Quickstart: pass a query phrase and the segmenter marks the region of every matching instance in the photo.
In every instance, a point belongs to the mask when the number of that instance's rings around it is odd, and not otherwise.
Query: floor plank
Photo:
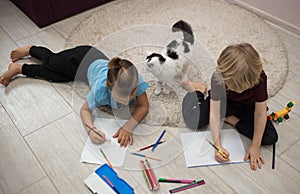
[[[10,36],[14,41],[33,35],[37,33],[38,32],[42,31],[42,29],[38,28],[26,15],[17,8],[14,4],[10,2],[7,6],[0,7],[0,24],[2,27]]]
[[[32,36],[20,39],[21,40],[16,41],[17,43],[20,47],[31,44],[40,46],[44,46],[50,49],[51,51],[56,52],[62,51],[64,47],[65,41],[66,40],[51,27],[47,27],[41,32],[39,32]]]
[[[49,83],[45,81],[27,78],[18,78],[13,81],[10,84],[7,88],[0,90],[0,100],[2,104],[6,109],[13,121],[20,131],[20,133],[24,136],[42,127],[71,112],[71,108],[70,107],[57,92]]]
[[[1,48],[0,56],[1,60],[0,67],[0,74],[1,74],[7,70],[8,66],[11,62],[10,57],[10,51],[14,49],[16,46],[16,44],[9,36],[0,25],[0,44],[2,45]]]
[[[34,183],[46,175],[41,167],[38,160],[37,160],[16,128],[9,117],[6,113],[4,108],[0,106],[0,144],[0,159],[1,157],[0,166],[0,189],[1,193],[16,193]]]
[[[0,7],[6,6],[10,3],[9,0],[1,0],[0,3]]]
[[[233,165],[215,166],[209,168],[217,174],[229,185],[238,193],[292,193],[300,187],[297,181],[300,177],[299,171],[298,173],[295,169],[278,157],[276,157],[276,167],[274,171],[271,167],[272,155],[268,149],[260,149],[265,159],[266,163],[261,170],[253,171],[250,170],[249,163]]]
[[[54,184],[60,193],[89,193],[88,189],[85,187],[83,182],[86,177],[92,172],[92,168],[80,162],[80,156],[83,146],[83,142],[75,129],[74,116],[75,115],[71,114],[39,130],[32,134],[28,135],[25,139],[28,143],[31,148],[34,152],[41,163],[47,174]]]
[[[38,182],[32,185],[19,193],[20,194],[30,194],[37,193],[50,194],[54,194],[58,193],[56,189],[48,177],[46,177],[44,178]]]
[[[285,152],[281,155],[281,158],[289,164],[293,166],[296,170],[297,168],[298,173],[300,173],[299,168],[300,170],[300,165],[298,161],[300,160],[299,151],[300,141],[300,137],[297,142],[293,145]]]

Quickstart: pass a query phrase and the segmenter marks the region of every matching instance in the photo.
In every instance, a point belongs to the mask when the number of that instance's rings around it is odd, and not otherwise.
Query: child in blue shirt
[[[29,45],[18,49],[11,51],[11,59],[13,63],[10,64],[7,71],[0,76],[0,84],[8,86],[13,77],[18,74],[22,74],[32,78],[43,79],[53,82],[68,82],[77,79],[85,82],[90,86],[91,90],[88,94],[86,100],[83,105],[80,112],[82,121],[90,138],[93,143],[98,144],[105,142],[105,134],[94,126],[93,120],[92,111],[101,105],[108,105],[113,108],[118,108],[121,104],[126,105],[135,98],[137,106],[131,117],[116,133],[113,137],[118,139],[120,146],[126,146],[133,143],[132,132],[134,128],[146,115],[149,109],[149,105],[146,90],[149,86],[138,73],[136,67],[129,61],[124,59],[116,58],[109,60],[102,52],[91,46],[80,46],[62,51],[58,53],[54,53],[47,48],[38,46]],[[29,55],[41,61],[41,64],[20,64],[15,62],[21,58]]]

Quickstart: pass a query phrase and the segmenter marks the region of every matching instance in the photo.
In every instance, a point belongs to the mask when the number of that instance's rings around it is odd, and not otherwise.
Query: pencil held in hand
[[[223,157],[223,158],[228,159],[229,159],[227,155],[223,152],[211,142],[207,139],[208,143],[214,147],[214,149],[218,151]]]
[[[86,127],[89,128],[88,136],[90,137],[93,143],[97,143],[98,144],[106,142],[111,143],[109,142],[111,141],[106,139],[104,133],[102,136],[102,134],[98,132],[96,127],[90,127],[89,125],[85,124]],[[95,136],[94,138],[91,136],[90,135],[91,132],[95,133],[95,134],[99,137],[95,139]],[[100,136],[100,140],[99,138]]]

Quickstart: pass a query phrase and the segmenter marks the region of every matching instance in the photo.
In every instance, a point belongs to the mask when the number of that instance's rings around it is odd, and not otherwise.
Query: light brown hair
[[[118,57],[111,59],[108,64],[108,71],[107,78],[108,86],[111,91],[114,87],[116,89],[118,94],[123,97],[125,97],[130,96],[137,86],[138,84],[138,72],[136,68],[130,61],[124,59],[116,58]]]
[[[217,61],[218,65],[218,69],[221,75],[225,85],[231,90],[242,92],[243,91],[252,88],[260,82],[260,77],[262,70],[262,63],[259,55],[257,51],[248,43],[242,43],[240,44],[230,45],[223,50],[219,57]]]

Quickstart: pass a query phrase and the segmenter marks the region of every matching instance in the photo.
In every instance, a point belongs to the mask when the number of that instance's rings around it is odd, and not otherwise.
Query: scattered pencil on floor
[[[160,178],[159,177],[158,182],[173,183],[179,183],[190,184],[196,182],[196,180],[188,180],[182,179],[168,178]]]
[[[153,152],[161,140],[164,135],[166,131],[167,130],[163,130],[162,134],[161,134],[156,142],[152,147],[151,151]]]
[[[205,184],[204,180],[201,180],[197,181],[193,183],[179,187],[169,190],[170,193],[175,193],[189,189]]]
[[[150,159],[158,161],[161,161],[161,159],[156,158],[148,156],[143,154],[131,152],[132,155],[138,156]]]
[[[109,166],[113,169],[113,167],[109,160],[106,156],[101,148],[100,149],[100,150],[103,156],[107,162]]]
[[[140,160],[140,165],[145,179],[147,183],[150,190],[157,190],[159,187],[159,183],[157,181],[152,168],[151,169],[150,163],[146,160],[144,161]]]
[[[147,183],[150,190],[153,190],[153,184],[152,184],[150,179],[146,171],[144,164],[142,160],[140,160],[140,165],[145,179]]]
[[[154,146],[156,144],[153,144],[142,148],[136,151],[138,152],[148,149]],[[158,145],[163,143],[166,141],[160,141],[158,144]]]
[[[146,159],[145,158],[145,162],[146,170],[147,170],[149,171],[150,177],[152,181],[153,185],[153,190],[157,190],[159,188],[159,184],[155,176],[153,169],[151,167],[150,162]]]

